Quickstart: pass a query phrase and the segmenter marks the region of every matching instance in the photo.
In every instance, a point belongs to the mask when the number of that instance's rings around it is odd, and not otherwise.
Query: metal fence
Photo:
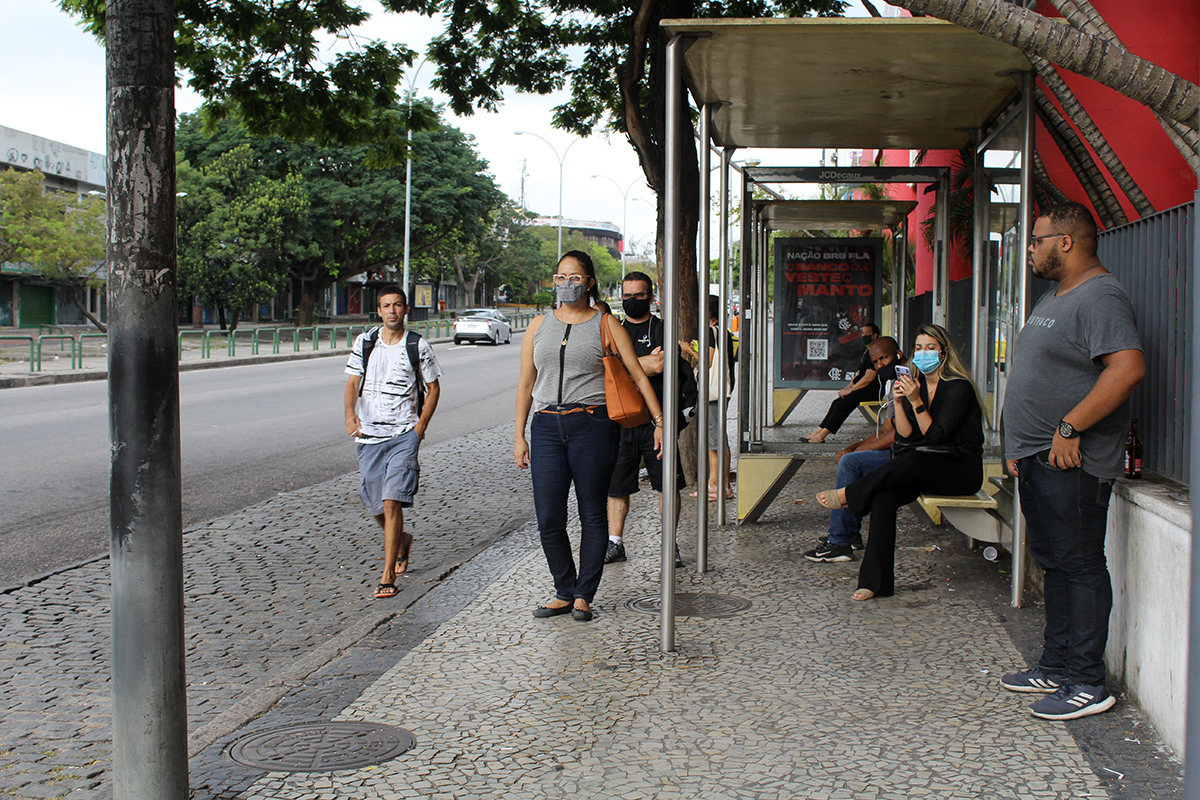
[[[1101,233],[1098,248],[1102,264],[1118,277],[1130,295],[1136,313],[1147,365],[1146,379],[1131,399],[1131,415],[1138,420],[1144,468],[1187,485],[1190,479],[1189,435],[1192,423],[1187,395],[1187,368],[1191,358],[1188,330],[1188,277],[1191,263],[1196,210],[1191,202]]]

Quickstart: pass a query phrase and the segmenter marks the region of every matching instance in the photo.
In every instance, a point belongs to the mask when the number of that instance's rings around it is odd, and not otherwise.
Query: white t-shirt
[[[387,345],[381,338],[377,339],[369,359],[362,393],[356,404],[356,413],[360,421],[360,436],[355,439],[357,443],[373,444],[382,442],[413,429],[418,421],[416,381],[406,348],[407,332],[396,345]],[[419,338],[417,348],[422,376],[426,384],[439,379],[442,372],[431,345],[423,338]],[[356,338],[345,371],[349,375],[362,375],[362,350],[367,334],[363,333]]]

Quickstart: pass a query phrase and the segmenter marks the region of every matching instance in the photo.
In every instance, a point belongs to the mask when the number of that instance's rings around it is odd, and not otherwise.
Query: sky
[[[621,227],[627,214],[627,241],[635,252],[652,247],[655,230],[654,195],[646,185],[633,149],[621,134],[596,134],[576,142],[573,135],[551,127],[553,109],[567,95],[531,96],[509,91],[499,113],[479,112],[469,117],[455,117],[447,112],[446,121],[473,135],[500,188],[515,199],[520,199],[523,170],[525,206],[544,217],[559,214],[559,159],[562,155],[562,215],[567,219],[607,222]],[[4,31],[0,36],[0,74],[4,79],[0,95],[0,125],[99,153],[105,153],[105,60],[103,48],[50,0],[7,3]],[[374,0],[363,0],[373,18],[361,32],[363,38],[402,43],[421,53],[441,28],[440,22],[413,15],[385,14]],[[445,98],[429,88],[434,68],[429,64],[408,75],[418,96],[444,102]],[[746,151],[738,152],[737,158],[760,158],[764,164],[817,163],[774,151]],[[201,99],[185,88],[176,91],[177,113],[195,111]],[[550,145],[530,135],[515,135],[519,129],[544,138]],[[861,16],[866,13],[852,6],[847,16]]]

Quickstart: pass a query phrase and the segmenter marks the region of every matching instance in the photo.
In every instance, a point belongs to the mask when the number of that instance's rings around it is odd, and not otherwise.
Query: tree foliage
[[[178,166],[177,185],[183,195],[179,202],[179,277],[182,296],[197,296],[204,305],[218,309],[221,329],[226,329],[226,309],[233,311],[230,329],[237,329],[238,312],[250,305],[267,302],[286,285],[291,264],[315,254],[315,248],[301,236],[310,203],[297,173],[290,173],[279,179],[256,174],[250,146],[240,145],[199,170],[185,160]]]
[[[369,271],[393,271],[403,262],[405,219],[405,169],[401,166],[370,166],[367,161],[371,151],[367,146],[326,147],[310,141],[297,143],[275,136],[253,136],[229,119],[219,122],[216,136],[207,136],[199,119],[184,117],[176,139],[180,158],[196,166],[211,164],[227,152],[243,144],[250,149],[253,174],[279,181],[296,174],[309,206],[296,235],[311,249],[290,261],[289,275],[302,282],[299,323],[310,325],[317,295],[332,284]],[[486,236],[494,213],[504,197],[476,151],[472,137],[455,128],[441,123],[436,129],[414,133],[411,254],[413,262],[451,236],[476,241]]]
[[[22,172],[10,169],[0,174],[0,260],[26,263],[50,283],[69,288],[74,304],[100,331],[106,328],[86,307],[82,293],[88,288],[102,285],[105,279],[105,202],[95,196],[79,197],[71,193],[48,192],[43,188],[44,176],[40,171]]]

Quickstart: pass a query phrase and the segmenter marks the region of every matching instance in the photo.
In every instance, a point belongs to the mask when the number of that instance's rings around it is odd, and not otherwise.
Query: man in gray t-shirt
[[[1122,448],[1128,424],[1127,400],[1145,375],[1145,363],[1131,303],[1118,281],[1101,265],[1096,254],[1096,226],[1090,212],[1078,203],[1051,206],[1036,222],[1029,251],[1033,274],[1059,284],[1038,302],[1016,340],[1004,403],[1005,449],[1009,472],[1019,477],[1020,505],[1028,527],[1030,551],[1043,568],[1046,623],[1043,654],[1035,668],[1003,676],[1000,683],[1011,691],[1049,693],[1029,708],[1034,716],[1049,719],[1071,719],[1105,711],[1116,701],[1105,689],[1104,654],[1113,595],[1104,552],[1108,504],[1113,480],[1122,473]]]

